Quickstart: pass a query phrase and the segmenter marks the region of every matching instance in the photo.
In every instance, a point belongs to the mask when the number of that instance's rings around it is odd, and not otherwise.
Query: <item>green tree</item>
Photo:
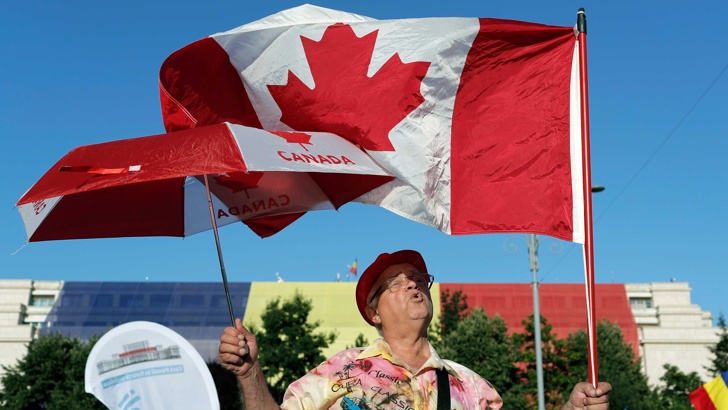
[[[567,350],[567,340],[558,338],[552,334],[552,327],[546,318],[541,315],[542,367],[543,374],[545,405],[547,409],[560,409],[564,402],[564,397],[568,397],[575,382],[568,374],[569,360]],[[514,333],[513,337],[516,345],[522,346],[523,358],[523,367],[521,367],[521,377],[524,381],[524,391],[529,392],[537,392],[536,359],[535,354],[534,315],[530,315],[522,321],[524,328],[524,333]],[[537,396],[530,393],[527,397],[532,401],[530,407],[537,407]]]
[[[706,367],[706,370],[711,373],[714,377],[728,371],[728,327],[724,315],[721,313],[718,319],[719,332],[718,333],[719,339],[718,343],[714,346],[709,347],[710,352],[714,355],[710,366]]]
[[[451,296],[449,289],[441,292],[441,315],[440,320],[431,322],[428,328],[428,338],[430,342],[436,350],[440,351],[443,346],[444,336],[454,330],[465,315],[468,309],[467,300],[467,296],[461,289],[453,292]]]
[[[427,332],[428,339],[431,344],[438,352],[442,349],[443,344],[442,343],[442,338],[441,336],[442,332],[442,328],[439,321],[433,320],[428,327]]]
[[[346,347],[347,349],[357,347],[365,347],[369,345],[369,341],[368,340],[363,333],[359,333],[356,338],[353,345],[347,345]]]
[[[470,311],[450,333],[443,337],[443,346],[439,352],[441,357],[455,361],[473,370],[494,385],[509,408],[527,408],[528,400],[522,395],[523,389],[517,364],[522,358],[518,347],[507,333],[507,327],[504,320],[498,315],[491,318],[486,315],[483,309],[479,307]]]
[[[660,379],[664,384],[653,389],[653,401],[658,409],[688,410],[692,410],[693,407],[689,399],[689,393],[702,385],[703,383],[696,371],[688,374],[683,373],[680,369],[675,366],[664,364],[665,373]]]
[[[463,293],[462,289],[456,290],[451,295],[449,289],[441,292],[441,300],[442,312],[440,324],[441,330],[441,336],[445,336],[454,330],[465,315],[468,309],[467,299],[467,295]]]
[[[84,381],[86,361],[90,352],[99,337],[93,337],[87,343],[75,338],[70,338],[57,333],[42,336],[30,342],[26,355],[13,366],[2,366],[6,373],[2,377],[3,389],[0,393],[0,406],[5,409],[31,410],[36,409],[62,409],[66,410],[85,409],[105,409],[104,405],[93,396],[85,392]]]
[[[335,341],[336,333],[314,333],[315,329],[320,325],[319,321],[308,323],[308,316],[312,308],[312,301],[297,292],[291,298],[281,301],[279,297],[268,303],[262,315],[262,325],[256,336],[260,347],[259,359],[274,398],[280,403],[287,386],[324,361],[322,350]]]
[[[649,399],[651,392],[648,385],[646,376],[641,372],[639,362],[635,360],[635,356],[632,347],[625,342],[620,327],[604,319],[597,324],[598,380],[607,381],[613,386],[613,390],[610,394],[610,407],[615,409],[648,410],[658,408]],[[588,380],[587,361],[587,336],[585,330],[581,330],[568,336],[567,350],[569,361],[568,372],[573,381],[584,381]],[[567,390],[563,399],[566,400],[569,392]]]

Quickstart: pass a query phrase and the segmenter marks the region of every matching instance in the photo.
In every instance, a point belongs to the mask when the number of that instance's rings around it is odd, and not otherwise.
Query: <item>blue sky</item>
[[[415,17],[496,17],[564,26],[574,25],[579,6],[587,8],[593,181],[608,188],[594,197],[596,279],[602,283],[640,283],[672,280],[690,282],[694,302],[715,315],[727,312],[725,246],[728,170],[725,159],[728,148],[728,35],[728,3],[718,1],[696,4],[678,1],[649,2],[645,1],[579,2],[373,1],[320,1],[314,4],[383,19]],[[214,281],[221,280],[211,231],[186,238],[135,238],[32,243],[24,247],[25,233],[14,203],[58,159],[75,146],[165,132],[161,120],[157,83],[159,66],[170,53],[209,34],[224,31],[302,3],[287,1],[230,1],[202,2],[184,0],[145,2],[13,2],[0,13],[0,131],[3,144],[0,161],[4,177],[0,201],[0,279],[135,281]],[[420,249],[438,282],[529,282],[531,278],[523,235],[486,235],[453,237],[372,206],[348,204],[336,212],[311,213],[272,238],[260,239],[242,225],[222,228],[221,240],[230,281],[275,281],[277,271],[287,281],[330,281],[340,272],[346,281],[347,266],[357,257],[361,270],[381,252],[407,248]],[[541,237],[539,279],[548,283],[583,282],[582,248],[569,243]],[[503,250],[507,240],[519,245],[515,255]],[[549,253],[550,246],[564,247],[559,254]]]

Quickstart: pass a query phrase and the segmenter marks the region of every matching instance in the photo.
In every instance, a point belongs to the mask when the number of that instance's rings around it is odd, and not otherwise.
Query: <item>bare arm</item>
[[[596,390],[592,384],[585,382],[581,382],[576,385],[572,391],[568,402],[563,406],[561,410],[582,410],[586,409],[591,410],[609,410],[609,393],[612,389],[610,384],[605,382],[600,382]]]
[[[236,327],[227,327],[221,337],[218,358],[221,365],[235,375],[242,390],[246,408],[250,410],[256,410],[279,409],[279,407],[269,392],[258,358],[258,348],[255,336],[244,327],[240,319],[235,319]]]

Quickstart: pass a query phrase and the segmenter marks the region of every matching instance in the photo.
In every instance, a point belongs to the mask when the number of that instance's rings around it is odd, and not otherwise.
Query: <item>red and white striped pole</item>
[[[585,276],[586,300],[587,304],[587,333],[589,382],[596,387],[598,383],[598,370],[594,295],[595,291],[593,234],[593,227],[590,148],[588,90],[587,58],[586,35],[587,30],[586,21],[586,14],[584,8],[580,8],[577,14],[577,36],[579,55],[581,125],[582,141],[582,167],[584,176],[583,182],[585,235],[584,244]]]

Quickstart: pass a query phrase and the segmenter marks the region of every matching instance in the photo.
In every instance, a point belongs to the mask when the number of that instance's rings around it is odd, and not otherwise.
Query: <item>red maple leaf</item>
[[[258,183],[263,174],[259,172],[243,173],[245,172],[231,172],[233,173],[223,174],[213,177],[218,185],[228,188],[234,193],[242,191],[246,191],[250,189],[258,188]]]
[[[268,85],[269,90],[282,112],[281,121],[295,129],[330,132],[340,135],[367,150],[395,151],[388,137],[390,130],[423,102],[424,98],[420,92],[420,85],[429,67],[429,62],[403,63],[396,52],[371,78],[366,75],[370,65],[378,30],[358,38],[349,25],[339,23],[328,27],[321,40],[317,42],[302,36],[301,40],[315,84],[313,89],[308,88],[300,79],[289,70],[287,85]]]
[[[304,150],[308,151],[304,144],[309,145],[313,145],[310,141],[311,135],[301,132],[277,131],[268,131],[271,133],[278,136],[283,138],[289,143],[299,143]]]

